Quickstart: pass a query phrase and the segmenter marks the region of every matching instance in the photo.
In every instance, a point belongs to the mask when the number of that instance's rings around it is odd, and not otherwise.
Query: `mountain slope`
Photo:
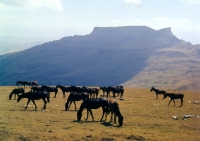
[[[183,46],[187,46],[187,43],[176,38],[171,32],[171,28],[167,28],[159,30],[155,30],[144,26],[128,26],[126,27],[95,27],[93,31],[89,34],[84,36],[75,36],[65,37],[59,40],[45,43],[17,53],[0,56],[1,60],[0,63],[0,72],[1,78],[0,85],[14,85],[17,80],[38,81],[40,85],[44,84],[47,85],[55,85],[59,84],[64,85],[84,85],[88,86],[111,85],[116,85],[123,84],[126,86],[135,86],[148,87],[155,84],[159,86],[156,82],[158,76],[154,69],[160,68],[161,63],[164,67],[166,62],[158,62],[164,58],[167,52],[163,50],[169,49],[173,56],[175,47],[178,51]],[[151,78],[152,81],[148,81],[144,80],[144,77],[139,77],[146,71],[153,76]],[[182,53],[174,54],[176,57],[177,55],[176,61]],[[190,58],[183,60],[190,64]],[[172,57],[168,56],[168,58],[171,58],[171,63],[175,64]],[[148,68],[156,67],[153,69],[148,69]],[[166,64],[165,71],[168,67]],[[190,48],[194,48],[191,44]],[[156,63],[160,64],[155,66]],[[197,52],[197,50],[192,52]]]

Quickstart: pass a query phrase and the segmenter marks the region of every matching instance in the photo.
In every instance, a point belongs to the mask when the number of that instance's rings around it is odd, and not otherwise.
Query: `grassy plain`
[[[196,103],[200,100],[200,92],[178,91],[185,94],[184,101],[184,106],[179,109],[180,101],[176,99],[176,106],[173,108],[173,102],[168,106],[169,99],[162,100],[162,96],[157,100],[154,92],[150,92],[149,89],[131,88],[125,88],[124,99],[126,100],[119,100],[119,97],[116,98],[119,104],[121,113],[124,117],[124,125],[118,128],[118,124],[110,123],[109,124],[110,114],[105,122],[100,122],[101,114],[102,114],[101,109],[93,110],[95,121],[91,122],[91,117],[90,115],[88,121],[83,121],[86,117],[86,110],[83,111],[82,122],[76,122],[76,111],[74,111],[74,105],[72,104],[69,111],[64,111],[64,106],[67,98],[62,98],[60,88],[56,99],[51,95],[50,103],[47,103],[47,107],[46,111],[42,112],[43,102],[42,100],[36,101],[38,110],[34,112],[34,106],[32,102],[30,102],[28,109],[24,111],[24,108],[27,102],[27,99],[22,99],[18,104],[12,97],[12,100],[8,100],[8,94],[16,87],[1,87],[0,89],[0,141],[34,141],[41,140],[45,141],[52,140],[60,141],[67,140],[73,140],[80,141],[84,140],[93,141],[116,141],[130,140],[169,141],[200,141],[200,103]],[[194,115],[194,117],[183,120],[180,116],[185,115]],[[76,103],[79,108],[81,101]],[[173,119],[173,116],[177,116],[178,119]],[[26,88],[26,92],[31,89]],[[101,90],[99,94],[103,94]]]

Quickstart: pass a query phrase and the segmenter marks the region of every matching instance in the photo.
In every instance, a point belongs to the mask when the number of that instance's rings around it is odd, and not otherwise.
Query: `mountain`
[[[170,88],[189,89],[197,79],[193,82],[193,77],[198,78],[192,74],[198,75],[197,71],[200,58],[198,57],[200,53],[199,45],[192,45],[175,37],[171,31],[171,28],[166,28],[159,30],[155,30],[145,26],[126,26],[122,27],[95,27],[90,34],[82,36],[76,35],[62,38],[62,39],[44,43],[16,53],[1,55],[0,58],[0,74],[1,78],[0,85],[15,85],[17,80],[38,81],[40,85],[58,85],[77,85],[84,86],[117,85],[121,84],[125,86],[142,87],[150,87],[152,86]]]

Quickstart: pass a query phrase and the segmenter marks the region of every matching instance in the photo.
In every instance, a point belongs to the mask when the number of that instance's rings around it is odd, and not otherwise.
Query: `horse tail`
[[[58,89],[59,88],[55,88],[55,91],[57,95]]]

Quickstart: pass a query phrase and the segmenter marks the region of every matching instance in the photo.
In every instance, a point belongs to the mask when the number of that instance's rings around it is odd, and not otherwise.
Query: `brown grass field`
[[[102,113],[101,109],[92,110],[95,120],[93,123],[90,115],[88,121],[83,121],[86,117],[86,110],[83,111],[82,121],[77,123],[76,118],[77,111],[74,111],[74,105],[72,104],[69,111],[64,111],[64,107],[67,97],[62,99],[62,94],[60,88],[56,98],[53,98],[53,94],[51,94],[50,103],[47,103],[47,109],[42,113],[43,101],[41,100],[36,101],[38,109],[37,111],[34,110],[34,106],[31,101],[26,111],[24,109],[28,99],[22,99],[18,104],[13,96],[12,100],[8,100],[9,93],[16,87],[9,87],[0,86],[0,141],[35,141],[39,140],[46,141],[61,141],[66,140],[68,141],[73,140],[80,141],[84,140],[93,141],[122,141],[126,140],[155,141],[200,141],[200,102],[200,93],[198,92],[178,91],[185,95],[183,107],[179,108],[180,100],[176,100],[176,106],[173,108],[173,101],[168,107],[169,98],[166,98],[163,102],[161,94],[157,101],[155,93],[148,91],[151,89],[129,88],[125,88],[125,92],[123,98],[126,100],[119,100],[119,97],[116,98],[119,104],[121,113],[124,117],[124,123],[122,127],[119,127],[118,124],[110,123],[109,124],[110,114],[105,122],[100,122],[100,120]],[[182,115],[195,115],[192,118],[182,119]],[[77,102],[77,107],[79,108],[81,101]],[[30,89],[26,87],[25,92],[29,91]],[[173,119],[173,116],[177,116],[178,119]],[[99,94],[103,94],[101,90]]]

